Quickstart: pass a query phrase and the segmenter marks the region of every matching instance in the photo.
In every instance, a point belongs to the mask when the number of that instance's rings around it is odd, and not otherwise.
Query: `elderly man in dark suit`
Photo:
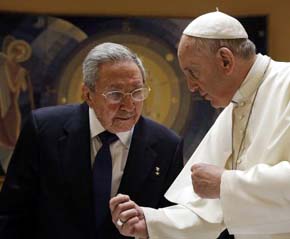
[[[112,224],[109,208],[109,198],[119,193],[127,194],[140,205],[156,208],[170,205],[163,195],[183,167],[182,142],[177,135],[165,127],[142,116],[143,101],[147,98],[150,90],[145,83],[145,73],[141,60],[131,51],[122,45],[111,43],[104,43],[91,50],[83,63],[84,82],[82,90],[85,103],[78,105],[66,105],[39,109],[33,112],[23,128],[10,163],[0,198],[0,239],[10,238],[73,239],[98,239],[123,238]]]

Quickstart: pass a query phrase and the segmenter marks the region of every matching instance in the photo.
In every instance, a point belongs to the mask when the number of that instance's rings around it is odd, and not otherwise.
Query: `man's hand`
[[[122,235],[127,236],[143,238],[148,238],[148,233],[145,219],[143,211],[134,201],[130,200],[129,196],[120,194],[110,200],[110,208],[113,222],[119,231]]]
[[[220,196],[220,192],[221,176],[224,170],[224,169],[213,165],[201,163],[196,163],[198,164],[194,164],[191,168],[191,176],[192,180],[193,188],[196,194],[200,196],[202,198],[210,198],[212,199],[221,197]]]

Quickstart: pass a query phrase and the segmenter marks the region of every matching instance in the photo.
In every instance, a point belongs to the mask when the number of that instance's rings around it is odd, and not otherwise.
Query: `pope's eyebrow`
[[[186,67],[185,66],[184,71],[185,71],[191,74],[192,74],[192,70],[190,68]]]
[[[187,67],[186,68],[185,66],[184,71],[188,73],[192,78],[197,79],[197,76],[196,75],[191,68]]]

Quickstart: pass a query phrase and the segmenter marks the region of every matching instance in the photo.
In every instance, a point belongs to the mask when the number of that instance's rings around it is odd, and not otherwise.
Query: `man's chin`
[[[134,119],[126,119],[128,120],[121,119],[123,120],[119,119],[115,121],[113,127],[115,132],[124,132],[128,131],[132,129],[136,122]]]

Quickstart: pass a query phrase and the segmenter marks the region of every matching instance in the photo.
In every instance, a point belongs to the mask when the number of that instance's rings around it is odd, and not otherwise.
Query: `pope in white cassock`
[[[119,195],[112,199],[110,205],[113,220],[121,234],[143,238],[159,239],[209,239],[216,238],[226,228],[238,239],[290,239],[290,83],[290,63],[277,62],[266,56],[256,53],[254,44],[250,41],[244,28],[235,18],[220,12],[212,12],[198,17],[187,26],[182,35],[178,49],[178,54],[180,65],[187,78],[188,87],[190,91],[197,91],[216,108],[225,107],[225,108],[173,184],[166,193],[166,197],[177,205],[157,210],[138,206],[125,195]]]

